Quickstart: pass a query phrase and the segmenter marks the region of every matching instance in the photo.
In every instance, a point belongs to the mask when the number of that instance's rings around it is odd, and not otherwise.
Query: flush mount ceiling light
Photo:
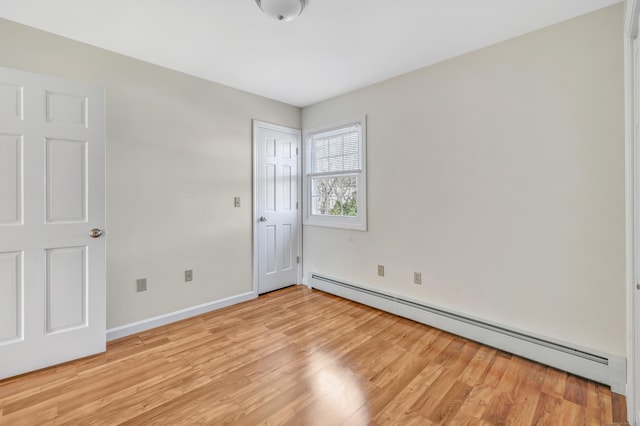
[[[308,3],[308,0],[255,0],[258,6],[262,9],[264,13],[273,18],[285,22],[293,19],[300,15]]]

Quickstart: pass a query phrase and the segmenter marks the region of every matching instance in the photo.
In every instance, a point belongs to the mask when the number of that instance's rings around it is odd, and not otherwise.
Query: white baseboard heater
[[[535,335],[453,312],[398,296],[313,273],[311,274],[310,287],[354,301],[446,331],[531,360],[610,386],[612,391],[624,395],[626,392],[626,359],[557,341],[553,339]]]

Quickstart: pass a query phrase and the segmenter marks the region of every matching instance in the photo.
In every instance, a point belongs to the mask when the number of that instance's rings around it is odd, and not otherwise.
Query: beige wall
[[[368,135],[369,232],[361,232],[312,227],[304,228],[304,276],[316,272],[402,295],[509,326],[625,357],[625,247],[623,85],[623,38],[622,3],[599,11],[514,39],[303,109],[303,128],[310,128],[367,113]],[[422,272],[423,284],[419,286],[412,283],[414,271]],[[377,277],[376,264],[385,264],[386,277]]]
[[[499,323],[618,355],[625,356],[623,75],[622,5],[599,11],[303,109],[303,126],[309,128],[364,114],[368,116],[369,232],[304,227],[304,275],[316,272],[400,294]],[[0,19],[0,65],[104,85],[107,95],[108,324],[110,328],[251,291],[251,118],[300,128],[299,109],[15,24]],[[150,291],[135,293],[135,278],[147,276]],[[193,268],[196,281],[185,285],[182,273]],[[413,271],[423,272],[423,285],[412,285]],[[376,264],[385,264],[385,278],[376,277]],[[242,208],[233,208],[233,196],[242,196]]]
[[[55,36],[0,19],[0,65],[64,78],[98,83],[106,88],[107,106],[107,222],[108,226],[107,319],[110,328],[251,291],[252,287],[252,118],[300,128],[300,109]],[[135,293],[135,278],[147,277],[149,290],[142,293]],[[193,283],[184,283],[184,269],[194,269]],[[242,208],[233,208],[233,196],[241,196]]]

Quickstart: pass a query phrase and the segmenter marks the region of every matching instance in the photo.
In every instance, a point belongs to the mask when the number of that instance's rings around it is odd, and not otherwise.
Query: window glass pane
[[[311,186],[312,214],[316,215],[339,216],[357,216],[357,176],[337,176],[335,177],[324,177],[312,178]]]

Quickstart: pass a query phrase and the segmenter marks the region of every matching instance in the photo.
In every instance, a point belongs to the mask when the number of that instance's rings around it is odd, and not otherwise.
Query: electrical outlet
[[[146,278],[136,279],[137,292],[142,292],[147,290],[147,280]]]
[[[185,270],[185,282],[188,282],[193,280],[193,271],[191,270]]]
[[[234,197],[234,207],[240,207],[240,197]]]
[[[378,270],[377,268],[378,276],[379,276],[383,277],[384,275],[384,265],[378,265]]]
[[[419,272],[414,272],[414,284],[416,284],[421,285],[422,283],[421,273]]]

